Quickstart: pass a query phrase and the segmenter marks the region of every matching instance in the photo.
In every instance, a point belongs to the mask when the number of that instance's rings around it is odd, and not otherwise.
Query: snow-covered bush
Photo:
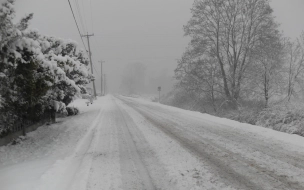
[[[68,111],[68,116],[74,115],[78,115],[79,111],[79,109],[74,107],[66,107],[67,113]]]
[[[290,104],[289,104],[284,105],[280,104],[266,109],[259,113],[258,120],[256,123],[258,125],[265,126],[263,127],[271,128],[276,130],[293,134],[297,134],[303,136],[304,136],[304,109],[298,106]]]
[[[78,108],[74,107],[74,114],[77,115],[78,115],[80,110]]]
[[[93,76],[89,73],[88,62],[85,52],[79,49],[76,42],[42,35],[36,30],[28,29],[29,22],[33,16],[32,14],[27,15],[16,24],[13,21],[15,17],[15,13],[13,5],[15,0],[7,0],[0,5],[0,128],[10,127],[15,119],[21,121],[25,120],[38,121],[45,112],[52,113],[56,111],[64,111],[66,106],[70,103],[76,95],[86,91],[84,86],[93,80]]]
[[[256,109],[244,108],[239,108],[239,110],[230,110],[230,111],[226,113],[222,113],[220,116],[234,120],[244,123],[247,123],[255,125],[258,119],[259,112],[260,111]]]
[[[92,96],[91,95],[86,93],[87,94],[81,94],[81,98],[84,99],[88,99]]]

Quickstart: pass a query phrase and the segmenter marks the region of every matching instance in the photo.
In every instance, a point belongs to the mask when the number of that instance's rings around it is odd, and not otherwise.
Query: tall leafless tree
[[[254,63],[248,69],[251,75],[250,80],[255,85],[251,85],[250,88],[254,89],[265,98],[265,107],[268,107],[269,99],[274,95],[279,95],[283,86],[283,67],[285,54],[284,49],[285,44],[281,33],[277,29],[278,24],[269,22],[269,24],[264,26],[264,35],[260,36],[260,40],[257,43],[257,47],[253,52],[252,59]]]
[[[289,41],[287,41],[286,46],[286,54],[287,52],[286,61],[287,81],[287,98],[289,102],[291,98],[294,94],[295,96],[296,89],[296,85],[302,82],[303,82],[304,66],[304,32],[300,37],[293,42]]]
[[[253,63],[251,59],[253,51],[257,46],[258,42],[264,34],[264,27],[274,20],[272,13],[273,12],[269,4],[269,0],[195,0],[192,10],[192,17],[188,23],[184,28],[185,34],[192,37],[191,45],[193,48],[200,46],[202,51],[201,53],[208,57],[216,59],[220,71],[223,89],[226,97],[231,103],[232,106],[236,108],[238,99],[239,99],[245,72],[248,66]]]

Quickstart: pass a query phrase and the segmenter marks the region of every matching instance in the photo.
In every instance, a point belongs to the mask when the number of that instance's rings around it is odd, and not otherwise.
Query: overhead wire
[[[80,23],[82,27],[84,33],[86,29],[85,28],[85,27],[83,23],[83,20],[79,5],[79,1],[78,0],[74,0],[76,5],[76,10],[77,8],[78,15],[80,22]]]
[[[84,22],[86,29],[87,33],[88,31],[88,29],[86,20],[86,16],[84,8],[85,8],[83,2],[83,0],[82,0],[82,4],[84,17]]]
[[[81,2],[82,4],[83,12],[79,4],[79,1],[78,0],[74,0],[76,5],[78,16],[84,33],[88,32],[87,24],[86,22],[87,18],[86,20],[86,15],[85,13],[83,1]],[[93,69],[98,76],[100,76],[94,64],[92,62]],[[92,16],[92,9],[91,2],[90,0],[91,17],[91,23],[93,19]],[[72,12],[77,26],[78,26],[75,16],[73,12],[73,10]],[[86,48],[85,49],[88,56],[89,56],[89,54]],[[77,27],[79,32],[80,33],[81,33],[80,31],[79,27]],[[93,30],[93,22],[92,24],[92,32]],[[80,34],[80,35],[82,38],[82,35]],[[70,2],[70,0],[69,0],[69,4]],[[71,3],[70,6],[71,8]],[[72,8],[70,9],[72,10]],[[84,40],[81,38],[83,40],[82,41]]]
[[[90,0],[90,4],[89,8],[90,10],[91,24],[92,34],[93,32],[93,22],[92,9],[92,5],[91,0]],[[93,68],[99,77],[100,77],[99,73],[96,68],[94,64],[92,62]],[[86,21],[86,15],[84,10],[85,24],[87,30],[88,32],[88,29]],[[83,7],[84,9],[83,0],[82,2]]]
[[[93,15],[92,11],[93,13],[92,5],[92,1],[90,0],[90,6],[91,20],[91,24],[92,34],[94,30],[93,27],[93,16],[91,15]]]
[[[93,66],[93,68],[98,76],[100,77],[99,73],[98,73],[97,69],[96,69],[94,64],[92,64]]]
[[[71,5],[70,0],[68,0],[71,11],[75,22],[80,36],[81,40],[86,51],[87,53],[87,51],[84,41],[83,41],[81,33],[76,19],[75,16],[74,12]]]

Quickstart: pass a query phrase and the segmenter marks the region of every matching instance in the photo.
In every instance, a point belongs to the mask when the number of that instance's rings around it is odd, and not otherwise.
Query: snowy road
[[[304,138],[259,127],[253,126],[194,112],[187,111],[138,99],[119,96],[106,96],[97,101],[89,108],[83,107],[88,110],[73,118],[69,118],[50,128],[41,128],[40,131],[29,134],[29,138],[19,145],[0,148],[0,189],[35,189],[39,190],[50,189],[62,190],[67,189],[75,190],[124,189],[128,190],[159,189],[170,190],[183,189],[254,189],[258,190],[283,189],[304,189]],[[60,129],[60,133],[54,133]]]

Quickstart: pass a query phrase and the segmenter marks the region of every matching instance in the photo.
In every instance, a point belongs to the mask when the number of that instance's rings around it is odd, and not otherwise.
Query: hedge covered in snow
[[[89,61],[84,50],[79,49],[77,43],[71,40],[66,40],[50,36],[41,35],[37,30],[28,29],[29,21],[33,18],[33,14],[30,14],[21,19],[18,23],[14,23],[15,14],[14,5],[15,0],[7,0],[0,5],[0,128],[9,128],[17,121],[29,120],[34,121],[39,121],[40,117],[46,112],[62,111],[73,99],[76,94],[87,91],[84,86],[94,79],[90,73],[88,67]]]

